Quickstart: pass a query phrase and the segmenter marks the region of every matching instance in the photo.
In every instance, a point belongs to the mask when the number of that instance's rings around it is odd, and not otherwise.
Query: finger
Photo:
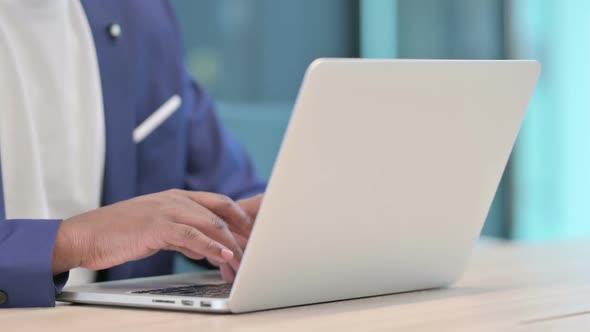
[[[195,227],[209,237],[219,242],[232,251],[238,264],[241,260],[243,252],[239,244],[234,236],[229,229],[227,224],[221,218],[210,211],[206,208],[188,199],[178,201],[170,211],[173,221]]]
[[[235,273],[233,269],[229,266],[226,264],[222,264],[220,267],[221,277],[222,275],[223,280],[229,283],[233,283],[233,282],[235,279]]]
[[[200,254],[198,254],[184,248],[173,246],[169,246],[163,249],[166,250],[173,250],[181,253],[185,256],[191,259],[196,260],[201,260],[205,258],[205,256]]]
[[[226,196],[218,194],[203,192],[197,192],[183,191],[192,201],[203,206],[227,222],[227,224],[235,228],[236,232],[247,237],[251,233],[253,222],[247,213],[235,202]]]
[[[232,259],[228,261],[226,265],[228,265],[237,273],[238,270],[241,262],[241,260],[233,259]]]
[[[264,196],[263,194],[260,194],[249,198],[240,200],[237,202],[240,207],[246,212],[253,221],[256,219],[259,210]]]
[[[227,265],[234,273],[234,275],[238,271],[240,264],[235,258],[227,261],[219,261],[214,259],[208,258],[208,262],[212,265],[219,268],[224,265]]]
[[[242,250],[243,251],[244,251],[247,245],[249,239],[241,235],[237,234],[233,234],[236,240],[240,246]]]
[[[220,262],[209,259],[208,258],[209,263],[214,266],[218,267],[221,272],[223,267],[223,269],[227,270],[228,268],[231,273],[231,275],[235,276],[238,272],[239,266],[240,268],[239,264],[234,264],[235,260],[231,260],[228,262]]]
[[[233,252],[218,242],[210,238],[195,228],[184,224],[170,223],[166,223],[161,233],[164,237],[162,240],[170,246],[180,248],[189,252],[196,257],[203,256],[219,261],[226,262],[233,260]]]
[[[219,262],[214,260],[208,259],[207,258],[207,262],[211,265],[215,267],[219,268],[222,263],[223,265],[223,262]]]

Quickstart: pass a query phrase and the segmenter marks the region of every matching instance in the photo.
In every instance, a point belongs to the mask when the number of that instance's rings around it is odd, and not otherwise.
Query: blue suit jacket
[[[173,188],[219,192],[238,199],[262,192],[265,186],[257,179],[251,162],[242,148],[221,126],[216,116],[211,99],[190,77],[183,64],[181,38],[172,7],[165,1],[117,0],[88,0],[83,3],[93,34],[99,63],[104,103],[106,131],[106,159],[103,192],[103,204],[109,204],[141,195]],[[53,278],[52,273],[52,253],[60,220],[6,220],[2,184],[0,176],[0,290],[8,295],[8,301],[0,307],[21,307],[54,306],[55,295],[65,283],[66,275]],[[172,273],[173,252],[161,252],[148,258],[114,267],[104,272],[103,277],[108,280]],[[182,107],[137,145],[132,140],[132,131],[155,110],[173,95],[182,96]],[[124,31],[119,39],[112,39],[108,33],[108,26],[115,21]]]

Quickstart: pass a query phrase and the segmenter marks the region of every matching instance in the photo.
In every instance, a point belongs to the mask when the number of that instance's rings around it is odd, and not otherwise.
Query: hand
[[[263,194],[259,194],[250,198],[241,200],[237,202],[240,207],[246,212],[250,219],[254,221],[256,218],[263,198]],[[232,265],[226,263],[220,265],[210,260],[211,265],[219,266],[221,274],[224,280],[232,283],[235,278],[235,276],[238,270],[234,269]],[[232,232],[237,240],[242,250],[245,250],[249,237],[245,237],[239,232],[234,232],[232,229]]]
[[[104,269],[130,261],[147,257],[161,250],[176,250],[193,259],[201,259],[206,258],[217,264],[225,263],[237,271],[242,257],[242,249],[234,235],[237,234],[248,239],[253,223],[251,217],[235,202],[224,196],[210,193],[170,190],[163,192],[139,197],[94,210],[63,221],[59,229],[53,256],[53,271],[55,275],[77,267],[83,267],[94,270]]]

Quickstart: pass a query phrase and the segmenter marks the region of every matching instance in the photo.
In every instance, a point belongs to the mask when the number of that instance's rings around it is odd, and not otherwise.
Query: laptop
[[[459,279],[481,230],[510,154],[540,72],[540,64],[534,61],[489,61],[318,59],[307,70],[260,210],[234,284],[225,284],[217,271],[211,271],[90,284],[65,289],[57,300],[79,303],[222,313],[239,313],[451,286]]]

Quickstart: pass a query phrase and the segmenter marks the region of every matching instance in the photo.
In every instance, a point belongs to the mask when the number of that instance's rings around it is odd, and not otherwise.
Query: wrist
[[[63,220],[58,230],[53,253],[52,268],[53,275],[57,275],[80,266],[81,264],[79,242],[77,239],[76,233],[72,226],[72,220]]]

